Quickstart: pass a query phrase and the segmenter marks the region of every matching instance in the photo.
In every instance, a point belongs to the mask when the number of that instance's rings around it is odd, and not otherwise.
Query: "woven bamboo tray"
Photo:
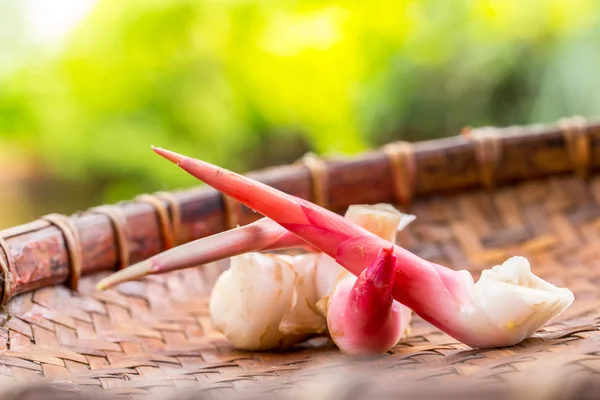
[[[316,338],[287,352],[244,353],[234,350],[210,325],[207,302],[211,286],[227,263],[217,263],[127,283],[105,292],[95,291],[94,283],[114,270],[149,257],[169,247],[256,220],[260,216],[206,187],[141,197],[132,201],[82,212],[69,217],[53,215],[0,232],[3,312],[0,333],[0,384],[47,382],[63,390],[84,394],[142,396],[172,394],[177,389],[201,390],[206,398],[230,398],[244,393],[258,396],[314,393],[315,381],[332,385],[346,381],[371,384],[339,394],[374,396],[369,390],[385,389],[390,396],[426,388],[431,396],[443,389],[445,398],[450,398],[450,386],[491,398],[509,398],[513,389],[528,390],[540,399],[560,389],[561,398],[582,398],[600,368],[600,267],[600,179],[593,173],[600,169],[600,124],[570,117],[556,124],[502,128],[466,129],[456,137],[410,144],[398,142],[353,158],[321,160],[312,156],[299,163],[256,172],[248,175],[275,187],[342,213],[349,204],[391,202],[419,218],[398,236],[398,244],[424,258],[457,269],[469,269],[477,279],[479,272],[517,254],[528,257],[536,274],[557,285],[570,287],[577,300],[564,314],[529,339],[514,347],[479,351],[469,349],[416,317],[410,336],[384,356],[360,360],[342,356],[326,338]]]

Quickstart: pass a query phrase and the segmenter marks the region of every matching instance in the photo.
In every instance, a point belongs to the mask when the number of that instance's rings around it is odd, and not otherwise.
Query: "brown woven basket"
[[[419,217],[414,224],[399,234],[398,243],[421,257],[457,269],[469,269],[477,279],[479,272],[517,254],[528,257],[537,275],[574,291],[577,300],[564,314],[526,341],[514,347],[477,351],[457,342],[417,317],[410,336],[386,355],[367,359],[343,357],[327,339],[317,338],[287,352],[246,353],[235,350],[211,327],[206,305],[211,286],[227,263],[212,264],[128,283],[103,293],[93,289],[96,282],[114,270],[144,259],[167,248],[255,220],[260,216],[206,187],[140,197],[134,201],[90,210],[70,217],[55,215],[0,232],[0,265],[4,284],[0,288],[5,308],[0,336],[0,377],[4,383],[43,381],[73,392],[118,395],[172,394],[175,389],[200,389],[206,397],[227,398],[242,393],[267,398],[267,393],[308,396],[324,384],[340,396],[375,398],[372,391],[385,389],[390,396],[417,392],[450,396],[452,386],[491,398],[508,398],[515,387],[541,398],[584,398],[580,388],[600,369],[599,313],[600,276],[600,180],[592,174],[600,168],[600,125],[574,117],[553,125],[465,130],[461,136],[412,144],[396,143],[354,158],[323,160],[310,156],[302,162],[249,174],[260,181],[342,213],[349,204],[391,202]],[[359,390],[358,383],[371,383]]]

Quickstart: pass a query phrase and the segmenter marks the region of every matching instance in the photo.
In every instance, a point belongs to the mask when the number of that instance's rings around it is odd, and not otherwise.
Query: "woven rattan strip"
[[[501,155],[501,144],[499,138],[500,134],[498,128],[492,127],[487,127],[469,131],[469,137],[473,140],[475,148],[475,154],[480,166],[482,185],[489,190],[495,189],[496,183],[496,171]]]
[[[90,212],[100,213],[106,216],[110,220],[119,254],[118,261],[118,270],[128,267],[129,265],[130,252],[129,243],[129,232],[126,218],[122,210],[116,206],[110,206],[101,206],[90,209]]]
[[[11,269],[13,261],[9,246],[4,238],[0,237],[0,250],[3,252],[0,255],[0,270],[2,274],[3,286],[3,292],[0,305],[6,305],[12,296],[11,291]]]
[[[83,260],[83,251],[77,229],[69,217],[59,214],[50,214],[40,218],[57,227],[62,233],[69,256],[70,266],[69,287],[74,291],[78,290],[79,280],[81,275],[81,271]]]
[[[166,201],[169,205],[171,221],[174,243],[175,245],[179,245],[181,240],[181,227],[182,223],[181,210],[181,206],[179,202],[173,193],[165,192],[156,192],[155,196]]]
[[[154,207],[158,217],[159,225],[163,240],[165,250],[173,248],[175,245],[175,234],[171,220],[168,211],[160,198],[154,195],[144,194],[135,198],[136,202],[141,202],[149,204]]]
[[[235,228],[239,226],[241,210],[241,206],[239,202],[232,198],[226,195],[222,195],[224,206],[224,222],[227,229],[231,229]]]
[[[301,159],[301,163],[310,171],[311,175],[313,202],[325,208],[328,208],[327,173],[327,168],[324,161],[313,153],[308,153]]]
[[[412,200],[414,189],[414,181],[416,169],[413,146],[408,142],[396,142],[384,146],[384,151],[390,160],[395,199],[398,205],[408,206]]]
[[[591,153],[589,136],[586,131],[586,118],[576,116],[563,119],[559,122],[564,136],[570,160],[577,175],[583,179],[587,178],[589,174],[589,165],[591,161]]]

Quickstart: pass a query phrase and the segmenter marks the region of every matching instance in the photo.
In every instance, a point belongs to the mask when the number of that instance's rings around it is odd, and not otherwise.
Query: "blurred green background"
[[[443,0],[343,1],[239,0],[0,0],[0,227],[24,222],[47,212],[72,212],[102,203],[128,199],[140,193],[196,185],[196,181],[152,154],[150,144],[168,147],[242,172],[262,167],[294,161],[310,150],[324,155],[350,154],[396,139],[417,140],[454,135],[464,126],[501,125],[550,122],[567,115],[596,116],[600,105],[600,0]]]

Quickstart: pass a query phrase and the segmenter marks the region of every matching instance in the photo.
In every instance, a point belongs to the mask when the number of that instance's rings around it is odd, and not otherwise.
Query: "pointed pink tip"
[[[187,157],[175,152],[161,148],[153,146],[151,146],[152,150],[159,155],[172,162],[178,165],[184,161],[189,158]]]
[[[374,286],[379,289],[389,288],[393,285],[396,257],[393,251],[393,247],[391,248],[382,248],[379,253],[379,257],[366,269],[364,273],[367,280],[371,281]]]

